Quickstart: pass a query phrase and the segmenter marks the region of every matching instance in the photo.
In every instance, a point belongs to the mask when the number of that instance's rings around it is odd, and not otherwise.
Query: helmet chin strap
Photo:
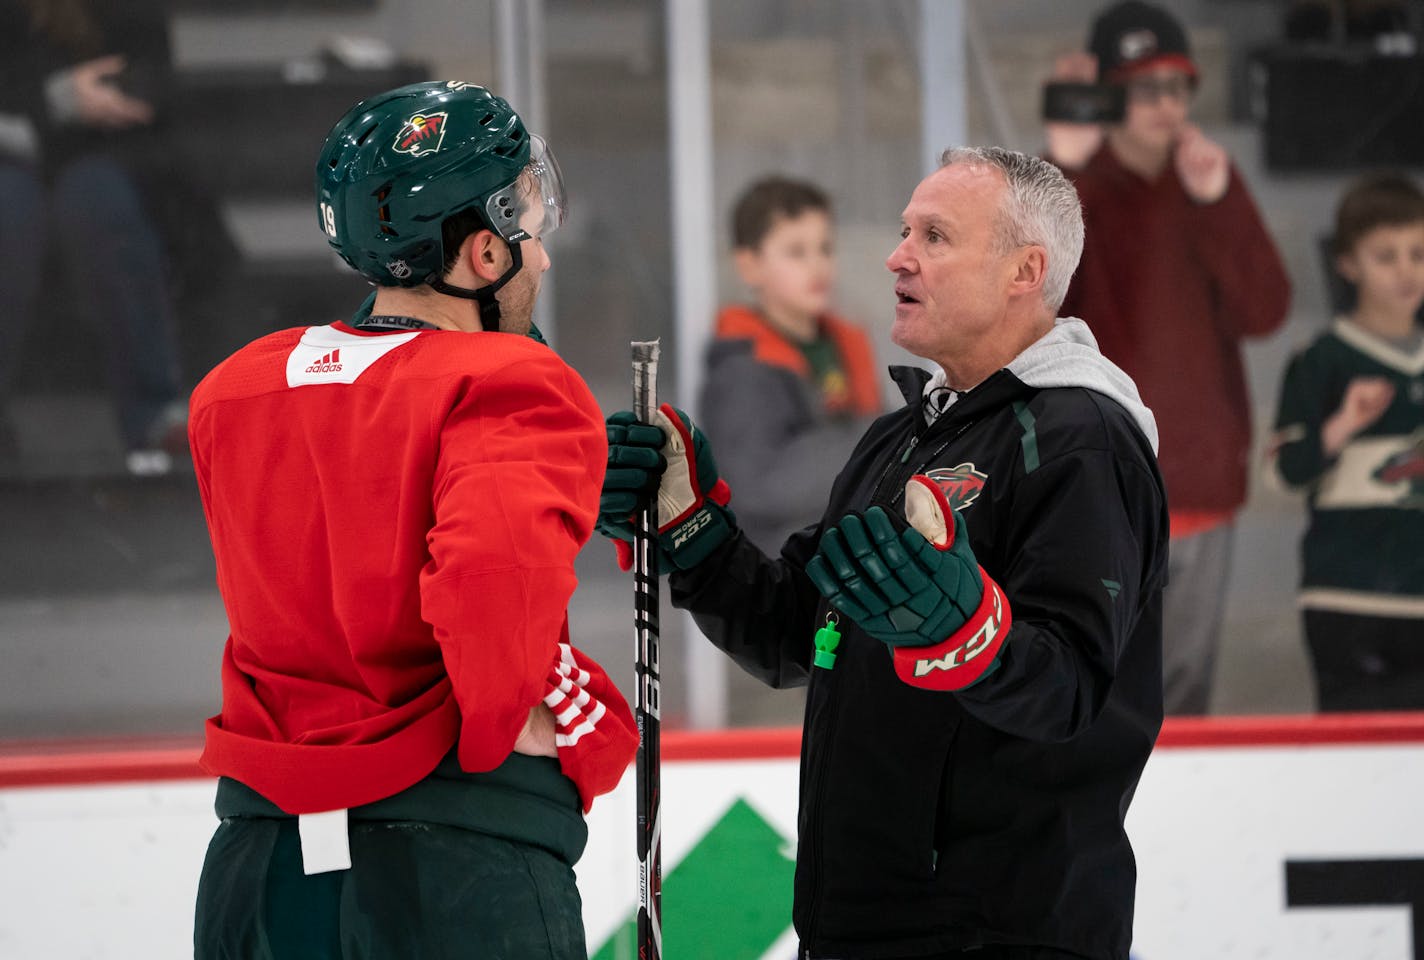
[[[483,287],[473,289],[454,286],[446,283],[442,278],[436,278],[430,281],[431,287],[442,294],[476,301],[479,309],[479,317],[482,329],[487,332],[500,332],[500,307],[495,294],[522,269],[522,254],[520,244],[505,241],[511,253],[511,265],[508,270],[492,283]]]

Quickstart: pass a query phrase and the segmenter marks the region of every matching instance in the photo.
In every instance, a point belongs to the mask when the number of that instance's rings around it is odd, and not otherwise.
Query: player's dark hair
[[[1350,253],[1364,235],[1379,227],[1411,225],[1424,222],[1424,194],[1410,178],[1398,173],[1381,173],[1358,179],[1348,187],[1337,208],[1333,245],[1336,256]]]
[[[458,258],[459,250],[466,238],[480,230],[491,229],[489,222],[477,207],[470,207],[448,217],[441,223],[442,263],[440,277],[447,276]],[[538,197],[538,186],[527,167],[519,175],[521,189],[532,191]]]
[[[447,276],[457,261],[460,248],[466,238],[482,229],[490,228],[477,208],[472,207],[456,213],[444,220],[441,227],[441,235],[443,260],[440,273],[441,277]]]
[[[734,249],[757,249],[779,217],[795,218],[807,211],[820,211],[830,215],[832,211],[831,203],[826,193],[811,183],[783,177],[768,177],[754,183],[743,192],[734,206],[732,217],[732,239]]]

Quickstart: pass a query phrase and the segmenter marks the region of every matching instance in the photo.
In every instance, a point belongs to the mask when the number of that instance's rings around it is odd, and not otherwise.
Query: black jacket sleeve
[[[670,579],[673,606],[690,611],[703,633],[748,673],[775,689],[805,685],[808,678],[820,595],[803,571],[819,540],[818,526],[794,535],[783,549],[781,559],[771,560],[740,531],[694,570],[674,572]]]
[[[1165,565],[1166,509],[1159,483],[1140,439],[1125,439],[1137,457],[1104,449],[1070,451],[1030,471],[1016,487],[1006,529],[1000,533],[993,556],[979,561],[1004,589],[1014,620],[997,670],[983,681],[956,695],[968,712],[997,729],[1029,740],[1053,742],[1071,739],[1092,724],[1106,703],[1121,657],[1147,602],[1162,583]]]
[[[1314,351],[1308,350],[1292,358],[1284,376],[1276,420],[1273,453],[1274,466],[1284,485],[1297,490],[1310,488],[1336,461],[1324,452],[1322,433],[1325,422],[1333,415],[1343,395],[1338,385],[1330,382]]]

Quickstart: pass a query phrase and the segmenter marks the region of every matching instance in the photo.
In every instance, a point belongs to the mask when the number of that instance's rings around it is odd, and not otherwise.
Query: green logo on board
[[[759,960],[790,927],[794,863],[789,842],[740,797],[685,857],[662,880],[663,956],[686,960]],[[636,960],[636,925],[632,914],[599,948],[592,960]]]

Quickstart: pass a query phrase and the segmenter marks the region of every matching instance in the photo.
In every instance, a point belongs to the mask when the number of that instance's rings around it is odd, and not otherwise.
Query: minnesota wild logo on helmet
[[[316,166],[316,189],[320,227],[342,259],[375,284],[411,287],[429,283],[439,287],[444,258],[441,226],[450,216],[475,209],[487,226],[513,245],[551,230],[563,220],[565,197],[557,164],[541,139],[530,134],[509,103],[482,87],[458,81],[435,81],[405,86],[357,103],[329,132]]]
[[[415,156],[438,152],[443,142],[444,124],[448,114],[444,112],[428,114],[417,114],[410,117],[398,133],[394,149],[399,152],[409,153]]]

